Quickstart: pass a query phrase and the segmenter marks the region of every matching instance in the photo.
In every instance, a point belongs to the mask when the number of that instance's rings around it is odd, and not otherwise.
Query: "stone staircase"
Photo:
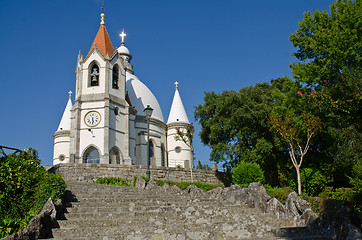
[[[92,183],[68,182],[67,187],[65,220],[58,220],[59,228],[53,229],[53,238],[58,239],[101,239],[105,240],[118,239],[325,239],[318,236],[313,236],[306,232],[302,238],[299,233],[296,237],[276,237],[281,228],[286,229],[294,226],[293,219],[282,218],[278,219],[273,213],[266,213],[258,208],[251,208],[247,206],[213,199],[210,194],[190,194],[175,187],[157,187],[142,189],[134,187],[125,187],[101,185]]]

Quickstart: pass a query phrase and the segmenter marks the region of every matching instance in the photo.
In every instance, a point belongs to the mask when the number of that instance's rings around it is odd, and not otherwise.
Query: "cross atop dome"
[[[175,88],[178,89],[178,85],[179,83],[177,81],[173,84],[175,84]]]
[[[71,99],[71,97],[72,91],[70,91],[68,92],[69,96],[69,99]]]
[[[123,28],[121,35],[120,33],[121,40],[122,38],[121,44],[124,44],[124,38],[127,34],[124,33],[124,29]]]

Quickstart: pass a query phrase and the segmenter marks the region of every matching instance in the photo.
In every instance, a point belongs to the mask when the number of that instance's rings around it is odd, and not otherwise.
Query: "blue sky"
[[[224,90],[235,90],[286,75],[291,77],[291,71],[288,64],[297,60],[290,55],[296,50],[288,39],[290,34],[296,31],[305,11],[312,10],[328,10],[332,0],[274,1],[255,1],[233,0],[227,1],[197,0],[139,0],[129,1],[105,0],[106,27],[115,48],[119,47],[121,41],[119,35],[124,27],[127,36],[125,42],[133,57],[132,62],[136,75],[147,85],[157,98],[162,109],[165,121],[168,117],[174,92],[174,82],[179,81],[179,90],[190,121],[194,122],[197,134],[200,128],[193,118],[194,106],[203,103],[204,91],[213,91],[220,93]],[[52,164],[53,144],[53,135],[58,126],[68,98],[67,92],[75,89],[75,73],[76,61],[79,50],[86,56],[99,27],[101,8],[101,0],[67,0],[59,1],[39,0],[35,1],[1,0],[0,19],[2,26],[0,41],[1,90],[0,144],[21,149],[28,147],[37,148],[42,164]],[[209,148],[201,144],[199,136],[195,134],[195,146],[196,160],[209,164]]]

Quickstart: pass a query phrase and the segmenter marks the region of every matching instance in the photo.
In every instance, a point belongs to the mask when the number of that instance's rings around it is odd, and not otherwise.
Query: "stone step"
[[[83,237],[106,236],[119,235],[123,236],[128,235],[138,235],[143,237],[148,236],[152,236],[152,240],[155,236],[180,235],[184,234],[191,235],[186,239],[215,239],[211,236],[219,236],[223,239],[241,239],[242,237],[246,238],[262,236],[275,236],[276,230],[269,227],[256,228],[254,225],[241,224],[237,225],[238,224],[231,225],[226,223],[222,223],[218,225],[212,226],[206,224],[202,225],[183,224],[151,226],[139,225],[135,224],[131,226],[127,225],[110,227],[76,228],[66,229],[55,231],[53,233],[55,238],[66,237]]]
[[[90,193],[99,192],[112,193],[112,192],[116,193],[125,192],[133,192],[137,193],[150,192],[154,192],[155,189],[141,189],[134,187],[115,186],[113,185],[104,185],[91,183],[89,184],[78,186],[67,186],[67,189],[81,193],[85,193],[90,192]],[[174,192],[180,194],[185,194],[185,191],[180,189],[181,188],[176,187],[176,189],[173,189],[174,187],[167,186],[168,189],[166,190],[162,188],[164,187],[158,188],[159,191],[164,192]]]
[[[187,200],[196,199],[189,196],[180,196],[161,194],[151,194],[153,193],[148,194],[144,194],[132,195],[128,194],[120,195],[104,195],[98,194],[94,195],[90,194],[86,195],[84,194],[82,195],[77,193],[73,195],[73,199],[69,199],[69,201],[78,201],[81,199],[93,199],[98,200],[111,198],[109,199],[123,199],[127,201],[139,200],[156,199],[166,199],[164,200],[173,199],[182,199]],[[200,197],[197,199],[201,200],[206,201],[214,201],[214,199],[207,197]]]
[[[222,206],[218,204],[204,203],[196,203],[186,204],[181,202],[177,204],[173,203],[157,204],[158,205],[145,203],[146,204],[136,204],[132,203],[120,205],[109,205],[99,204],[99,206],[96,206],[83,203],[78,203],[78,205],[74,205],[67,208],[68,213],[89,212],[117,212],[140,211],[144,212],[148,211],[153,211],[157,209],[164,211],[184,211],[190,207],[196,208],[194,209],[198,211],[209,212],[213,212],[217,209],[226,209],[230,211],[239,211],[241,207],[239,206],[227,204]]]
[[[66,188],[69,190],[73,192],[76,192],[80,194],[92,194],[97,193],[116,194],[141,194],[150,191],[141,191],[140,189],[132,187],[129,187],[125,189],[124,188],[120,189],[94,189],[90,190],[84,189]]]
[[[199,225],[190,229],[189,225],[184,226],[180,225],[178,228],[173,225],[164,225],[156,227],[145,227],[140,225],[108,227],[78,228],[66,229],[54,229],[53,234],[55,239],[103,239],[107,240],[114,239],[190,239],[238,239],[261,240],[313,240],[327,240],[328,238],[318,235],[290,236],[285,236],[275,237],[276,230],[270,229],[253,228],[253,226],[234,226],[230,229],[230,225],[222,223],[220,225],[210,229],[210,226]]]
[[[112,219],[110,220],[133,219],[139,217],[145,218],[149,218],[162,219],[167,217],[169,221],[177,220],[182,219],[188,219],[192,220],[195,219],[199,219],[203,220],[208,219],[211,221],[216,221],[221,218],[223,221],[227,221],[230,219],[234,221],[254,221],[257,219],[264,220],[264,222],[283,221],[287,221],[284,219],[276,220],[273,215],[269,214],[260,213],[256,213],[251,209],[240,211],[218,211],[211,209],[203,211],[195,210],[197,211],[189,211],[189,209],[183,210],[167,211],[156,209],[153,211],[132,211],[124,212],[120,211],[106,212],[108,211],[100,212],[95,211],[93,212],[86,212],[66,213],[65,216],[69,221],[81,221],[90,219],[100,221],[107,220]],[[293,222],[290,219],[289,222]]]
[[[105,207],[116,208],[120,207],[123,208],[128,208],[133,206],[134,205],[140,208],[146,207],[146,208],[154,206],[167,207],[176,207],[180,208],[195,207],[202,209],[203,208],[208,208],[212,207],[217,208],[223,207],[222,205],[216,204],[200,202],[198,203],[194,203],[172,202],[165,202],[159,201],[158,203],[154,202],[145,202],[141,203],[137,202],[136,203],[130,202],[124,203],[126,202],[119,202],[116,201],[112,202],[76,202],[68,203],[66,204],[67,208],[68,209],[80,207],[85,207],[85,208],[89,207],[101,208]],[[228,204],[224,207],[227,208],[229,205],[232,209],[233,207],[234,206]],[[239,206],[242,207],[244,206]]]
[[[90,219],[108,219],[129,218],[133,218],[156,217],[167,217],[171,219],[174,218],[186,217],[190,218],[195,217],[199,217],[200,215],[205,213],[199,211],[191,212],[185,211],[187,212],[181,211],[163,211],[159,209],[155,209],[154,211],[142,212],[144,211],[122,212],[87,212],[69,213],[65,213],[66,219],[83,219],[81,218]],[[239,213],[225,212],[225,214],[230,217]],[[224,214],[217,214],[213,213],[214,218],[221,216],[225,219]]]
[[[307,227],[281,227],[277,233],[277,236],[285,237],[289,237],[289,236],[297,238],[297,237],[312,236],[320,236],[318,235],[314,235],[316,234],[311,228]]]
[[[154,190],[150,189],[139,189],[135,187],[128,187],[125,189],[95,189],[89,190],[85,189],[81,189],[67,188],[69,190],[73,192],[76,192],[80,194],[92,194],[97,193],[116,194],[150,194],[155,193],[155,192]],[[184,190],[179,189],[175,191],[171,191],[167,190],[167,191],[159,189],[160,190],[156,191],[158,193],[164,193],[170,195],[188,195],[186,191]],[[207,194],[207,192],[200,191],[201,194]]]
[[[244,205],[236,205],[211,198],[211,194],[203,193],[190,194],[185,191],[177,190],[166,191],[162,188],[148,189],[141,189],[133,187],[110,186],[91,183],[68,183],[66,196],[67,206],[66,220],[58,221],[60,229],[53,229],[54,239],[102,239],[106,240],[115,239],[218,239],[254,239],[264,240],[268,239],[291,240],[301,239],[305,240],[314,239],[324,239],[304,229],[291,228],[294,224],[293,219],[277,219],[275,215],[263,212],[257,208],[250,208]]]
[[[138,240],[147,239],[170,240],[177,239],[184,240],[188,239],[203,240],[207,240],[211,239],[216,240],[227,240],[229,239],[217,235],[213,236],[208,235],[201,232],[191,232],[183,234],[167,234],[167,233],[156,235],[157,234],[147,236],[134,234],[132,235],[127,234],[110,236],[83,237],[75,237],[67,238],[69,237],[60,238],[56,238],[56,240],[113,240],[129,240],[140,239]],[[329,240],[328,238],[316,235],[311,236],[297,237],[278,237],[256,238],[246,238],[242,237],[238,239],[259,240]],[[231,240],[237,239],[239,238],[228,238]]]
[[[132,200],[133,199],[149,199],[151,196],[155,196],[156,198],[165,199],[171,198],[186,199],[194,199],[196,198],[202,200],[200,199],[209,200],[214,200],[216,199],[207,194],[198,195],[196,196],[192,196],[189,194],[180,194],[180,195],[161,192],[138,193],[133,194],[129,193],[110,194],[98,193],[79,193],[75,191],[73,191],[71,196],[67,196],[66,199],[67,200],[71,201],[83,198],[123,198]]]
[[[143,221],[139,221],[139,219],[129,218],[125,216],[124,218],[110,219],[104,219],[100,220],[96,219],[85,219],[85,218],[73,220],[60,220],[59,225],[61,229],[83,228],[94,227],[104,227],[123,226],[127,226],[131,228],[136,225],[139,229],[140,228],[149,226],[150,224],[157,227],[164,227],[166,226],[171,229],[176,228],[188,229],[197,226],[198,228],[203,227],[211,227],[209,226],[217,227],[223,224],[235,225],[234,219],[229,219],[222,217],[215,217],[211,218],[203,217],[198,217],[196,218],[192,217],[188,218],[183,216],[179,216],[176,218],[170,218],[162,216],[142,217]],[[248,223],[248,219],[240,219],[241,223],[242,222]],[[273,224],[274,222],[270,222]]]
[[[208,200],[207,201],[201,200],[195,200],[171,199],[173,198],[167,199],[158,199],[148,198],[150,199],[140,200],[141,199],[130,201],[125,201],[121,199],[102,199],[97,200],[93,199],[88,199],[80,200],[76,202],[75,201],[66,203],[66,207],[84,206],[84,207],[88,206],[101,207],[107,206],[112,207],[133,205],[134,204],[138,206],[182,206],[220,206],[218,207],[227,206],[233,206],[229,203],[225,203]]]

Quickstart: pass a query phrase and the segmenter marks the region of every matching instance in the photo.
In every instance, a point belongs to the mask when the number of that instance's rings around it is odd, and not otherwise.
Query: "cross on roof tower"
[[[124,38],[126,35],[124,32],[124,30],[122,30],[122,34],[121,32],[120,36],[122,39],[121,44],[124,44]]]

